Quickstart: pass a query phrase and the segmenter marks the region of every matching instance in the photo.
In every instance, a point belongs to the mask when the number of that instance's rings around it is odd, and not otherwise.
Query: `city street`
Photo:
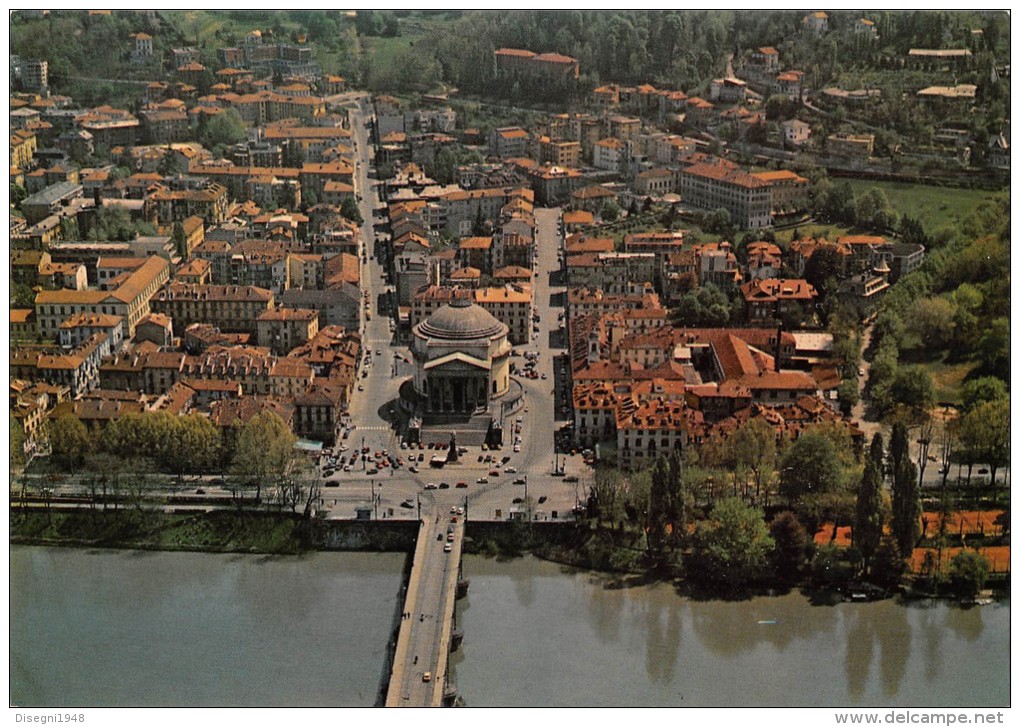
[[[514,504],[523,506],[526,496],[533,502],[532,517],[564,519],[584,497],[590,473],[579,455],[558,457],[564,477],[555,476],[554,432],[566,421],[553,394],[555,384],[554,357],[565,350],[565,332],[559,319],[564,288],[552,286],[552,277],[559,266],[557,252],[560,248],[559,209],[536,209],[537,235],[534,286],[534,312],[538,315],[537,330],[528,346],[518,346],[517,367],[524,365],[523,351],[538,351],[537,379],[518,378],[524,389],[524,406],[504,423],[507,441],[501,451],[490,453],[471,446],[459,462],[440,469],[429,468],[427,461],[433,450],[400,450],[402,423],[397,402],[400,383],[414,372],[407,347],[395,345],[382,256],[383,241],[376,238],[374,223],[383,221],[382,204],[370,172],[373,154],[365,124],[372,117],[368,100],[363,98],[351,119],[357,155],[356,190],[360,196],[359,207],[365,222],[361,227],[362,261],[361,287],[365,291],[366,317],[363,326],[363,365],[349,409],[350,432],[336,444],[347,462],[355,451],[367,447],[370,461],[357,460],[349,473],[339,469],[327,480],[322,505],[332,518],[354,518],[356,506],[373,506],[373,518],[416,517],[416,498],[430,482],[436,485],[436,492],[463,503],[466,497],[474,519],[507,519]],[[384,451],[391,461],[398,455],[405,461],[400,469],[385,468],[372,475],[366,473],[374,467],[374,453]],[[426,455],[415,473],[409,472],[409,454]],[[498,463],[506,455],[511,460],[501,467],[478,459],[491,453]],[[513,444],[519,424],[520,453],[513,452]],[[527,485],[513,485],[513,480],[527,475]],[[446,482],[450,493],[437,489]],[[501,472],[497,477],[488,475],[495,468]],[[502,472],[508,465],[518,472]]]

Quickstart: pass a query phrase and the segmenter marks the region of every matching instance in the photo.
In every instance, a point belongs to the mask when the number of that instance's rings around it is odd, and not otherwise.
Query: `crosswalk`
[[[359,431],[390,431],[392,428],[388,426],[371,426],[353,425],[352,429]]]

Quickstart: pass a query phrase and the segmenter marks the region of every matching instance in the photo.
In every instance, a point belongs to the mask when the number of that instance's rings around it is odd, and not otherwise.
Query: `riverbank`
[[[173,513],[119,509],[115,510],[27,510],[12,510],[10,522],[10,543],[21,544],[81,547],[101,547],[146,550],[296,555],[319,551],[410,552],[417,536],[417,523],[396,521],[381,522],[309,520],[292,513],[217,511],[194,513]]]
[[[323,551],[412,553],[419,529],[417,521],[308,520],[294,513],[221,510],[195,513],[177,513],[129,509],[103,510],[11,509],[10,540],[12,544],[167,551],[280,555],[300,555]],[[621,583],[667,583],[686,595],[699,598],[739,598],[800,590],[814,602],[827,603],[846,597],[876,598],[875,589],[851,582],[825,585],[811,584],[806,575],[796,582],[760,584],[737,593],[706,592],[673,573],[650,571],[643,550],[626,543],[610,531],[586,528],[573,523],[505,521],[499,522],[475,521],[469,523],[463,552],[503,560],[529,555],[575,569],[606,573]],[[953,596],[927,582],[906,580],[901,588],[887,589],[885,596],[900,592],[927,598]],[[987,585],[999,591],[1009,588],[1009,578],[991,578]]]

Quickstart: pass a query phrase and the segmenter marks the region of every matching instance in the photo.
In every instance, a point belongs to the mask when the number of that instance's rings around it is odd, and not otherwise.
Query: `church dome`
[[[469,340],[504,335],[508,332],[507,327],[487,311],[469,299],[456,299],[442,306],[427,319],[419,324],[418,329],[421,334],[429,338],[445,340]]]

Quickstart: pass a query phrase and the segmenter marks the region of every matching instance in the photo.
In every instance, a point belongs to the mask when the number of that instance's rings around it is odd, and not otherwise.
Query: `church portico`
[[[443,306],[427,319],[416,326],[412,333],[411,351],[415,364],[413,383],[416,416],[470,416],[488,413],[493,400],[506,394],[510,387],[509,364],[510,347],[507,327],[471,300],[455,300],[451,304]]]

